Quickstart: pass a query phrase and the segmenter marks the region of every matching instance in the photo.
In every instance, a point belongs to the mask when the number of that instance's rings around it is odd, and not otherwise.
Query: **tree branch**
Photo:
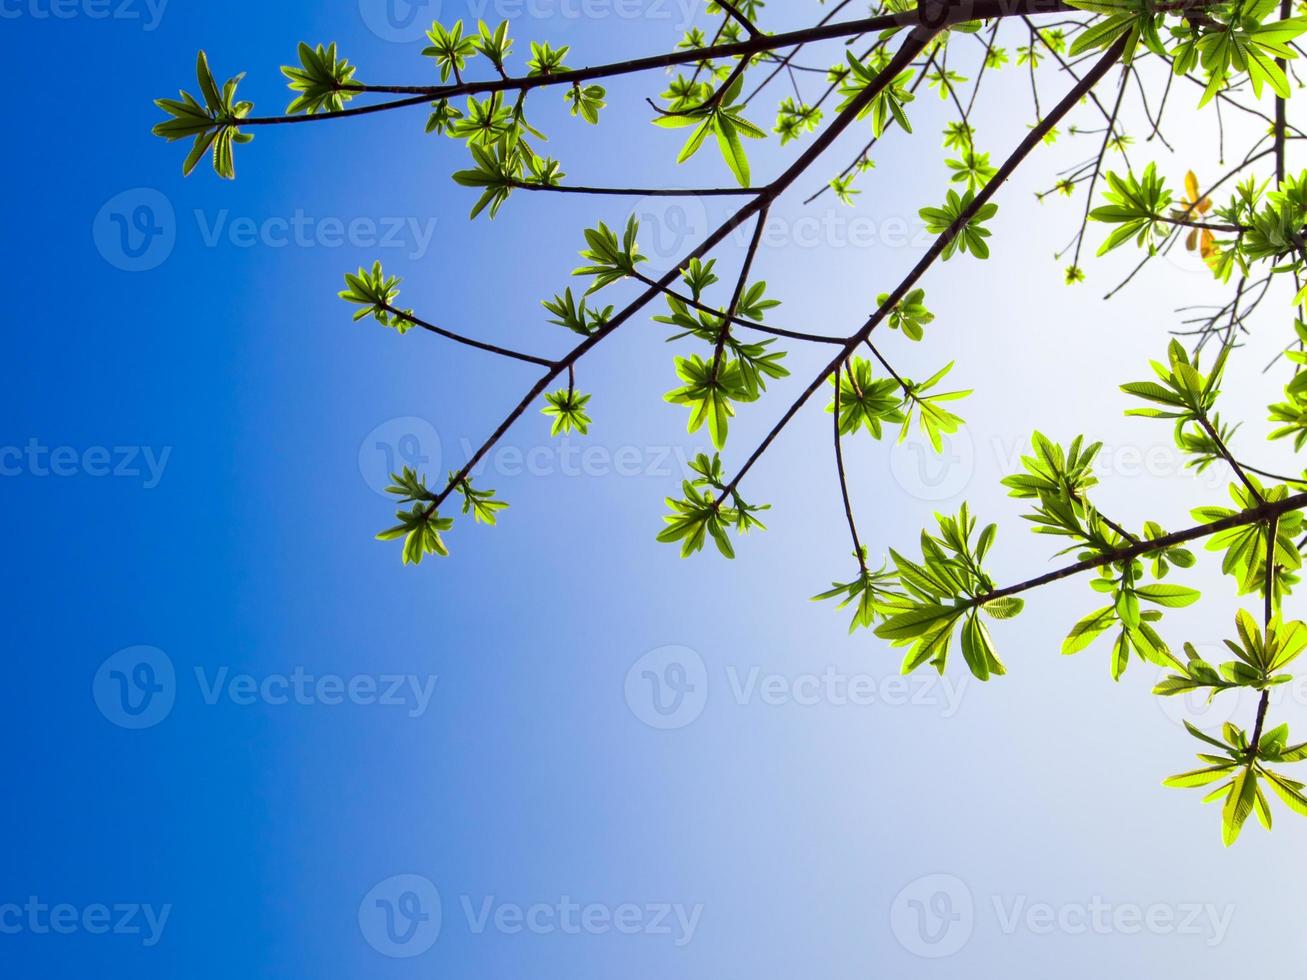
[[[719,501],[738,486],[740,482],[798,411],[859,344],[863,342],[894,306],[898,304],[927,270],[932,266],[952,240],[990,199],[1036,146],[1040,144],[1048,130],[1057,124],[1111,68],[1120,58],[1126,40],[1124,36],[1110,48],[1081,80],[1050,112],[1048,116],[1034,127],[988,183],[978,192],[972,202],[934,242],[923,257],[859,330],[850,337],[844,348],[807,387],[746,461],[727,487]]]
[[[379,308],[391,315],[397,317],[415,326],[461,344],[509,358],[531,363],[546,367],[553,367],[554,361],[509,349],[454,333],[399,309],[386,305]]]
[[[942,9],[932,2],[898,13],[835,23],[707,47],[667,53],[603,65],[540,75],[501,78],[437,86],[363,86],[360,91],[410,95],[409,97],[378,104],[313,114],[246,118],[239,121],[241,127],[308,123],[355,117],[461,96],[510,91],[522,92],[555,85],[568,85],[687,64],[712,58],[743,57],[811,42],[909,27],[923,27],[934,32],[961,21],[1063,12],[1073,9],[1059,0],[975,0]]]
[[[1020,583],[995,590],[977,598],[976,605],[1026,592],[1048,584],[1111,564],[1122,562],[1207,537],[1225,530],[1270,520],[1307,507],[1307,493],[1301,493],[1278,501],[1258,505],[1212,523],[1200,525],[1149,541],[1144,541],[1066,566]]]
[[[594,334],[584,340],[558,361],[523,397],[434,500],[430,512],[435,511],[545,389],[554,377],[577,362],[582,356],[612,333],[677,279],[682,268],[695,258],[701,258],[727,238],[732,231],[768,207],[806,171],[904,67],[913,61],[941,28],[925,26],[913,29],[887,65],[830,126],[820,134],[799,158],[758,196],[752,199],[708,236],[700,245]]]

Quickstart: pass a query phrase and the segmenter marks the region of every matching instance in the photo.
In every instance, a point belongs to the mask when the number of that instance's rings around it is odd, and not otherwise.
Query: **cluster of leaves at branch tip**
[[[937,453],[943,451],[943,437],[957,432],[965,421],[943,405],[969,396],[972,390],[934,391],[955,366],[953,361],[919,384],[907,378],[874,378],[872,361],[853,356],[838,376],[830,379],[831,386],[839,385],[839,433],[849,435],[864,429],[876,439],[881,439],[886,424],[898,425],[898,442],[903,442],[910,433],[915,419],[919,430],[929,441]],[[837,408],[833,399],[826,410],[832,414]]]
[[[402,508],[396,512],[397,524],[376,535],[378,541],[403,540],[402,557],[404,564],[420,564],[428,554],[448,558],[449,552],[440,534],[454,528],[454,519],[439,516],[440,498],[427,488],[425,478],[407,466],[399,474],[393,474],[387,492],[397,497],[404,504],[413,504],[409,509]],[[475,489],[469,480],[451,471],[448,485],[462,497],[462,514],[473,516],[473,522],[496,526],[498,513],[510,505],[496,498],[496,491]]]
[[[1217,413],[1222,376],[1251,299],[1240,309],[1245,283],[1297,280],[1293,339],[1282,356],[1293,369],[1282,399],[1268,406],[1272,439],[1307,447],[1307,172],[1289,173],[1282,162],[1289,128],[1266,118],[1281,175],[1266,181],[1244,171],[1269,148],[1208,187],[1189,169],[1174,192],[1155,163],[1136,169],[1125,155],[1133,139],[1101,104],[1107,124],[1097,162],[1059,177],[1047,194],[1071,195],[1083,180],[1095,189],[1085,218],[1108,229],[1099,255],[1134,244],[1146,261],[1183,242],[1220,284],[1240,283],[1227,328],[1209,320],[1194,350],[1223,339],[1210,368],[1174,341],[1151,379],[1121,386],[1137,404],[1127,414],[1166,421],[1188,468],[1230,468],[1229,500],[1191,510],[1196,526],[1171,535],[1154,519],[1126,528],[1093,503],[1101,444],[1079,436],[1064,445],[1036,431],[1019,470],[1002,481],[1035,533],[1052,536],[1076,564],[1015,586],[999,587],[988,566],[998,529],[978,522],[966,504],[920,533],[919,554],[891,548],[878,566],[858,537],[841,455],[839,470],[853,544],[853,568],[815,598],[851,611],[850,633],[865,628],[903,651],[902,670],[945,669],[956,645],[970,674],[984,681],[1007,672],[989,624],[1018,616],[1027,590],[1086,570],[1098,599],[1071,628],[1061,647],[1068,656],[1088,651],[1102,638],[1110,675],[1119,680],[1134,659],[1159,670],[1158,697],[1206,692],[1210,700],[1251,690],[1260,707],[1249,729],[1228,723],[1218,734],[1188,728],[1202,744],[1202,768],[1170,778],[1166,785],[1209,789],[1208,800],[1222,802],[1222,836],[1231,845],[1253,812],[1270,828],[1267,787],[1293,811],[1307,816],[1307,787],[1280,772],[1283,766],[1307,760],[1307,743],[1291,744],[1287,726],[1267,724],[1269,697],[1307,646],[1307,625],[1285,617],[1283,602],[1300,580],[1306,476],[1278,477],[1244,466],[1232,447],[1240,430]],[[941,132],[948,182],[942,203],[919,211],[945,262],[959,253],[989,257],[995,179],[1022,159],[1018,154],[1000,169],[981,147],[963,88],[1013,61],[995,40],[1003,18],[948,25],[908,65],[894,60],[889,44],[904,28],[886,28],[817,74],[829,88],[822,98],[806,99],[796,73],[814,70],[780,54],[756,23],[762,0],[707,1],[707,11],[722,18],[714,31],[686,30],[651,124],[689,132],[667,151],[684,163],[712,143],[730,193],[758,195],[747,147],[769,137],[745,80],[756,65],[795,80],[769,130],[788,149],[855,112],[872,139],[823,189],[854,205],[878,140],[912,135],[921,85],[957,112]],[[250,126],[354,115],[354,100],[387,93],[420,94],[360,111],[427,105],[425,132],[461,144],[465,159],[451,178],[472,193],[471,217],[497,217],[515,192],[576,191],[535,123],[539,92],[554,87],[558,114],[594,126],[607,110],[608,91],[595,80],[627,73],[621,63],[575,74],[567,63],[572,50],[543,40],[517,46],[507,23],[470,25],[432,23],[422,55],[434,84],[397,89],[364,85],[334,43],[297,46],[298,63],[281,68],[292,95],[284,118],[258,119],[236,93],[242,74],[219,85],[203,52],[197,57],[198,94],[157,101],[166,117],[153,131],[168,141],[191,140],[182,170],[189,175],[207,154],[219,177],[234,178],[234,146],[250,141]],[[780,302],[746,271],[723,284],[712,258],[683,259],[675,287],[660,289],[667,310],[654,317],[680,346],[672,362],[677,381],[665,401],[688,411],[687,431],[706,432],[715,451],[697,455],[657,537],[689,557],[706,546],[734,558],[735,535],[761,528],[762,505],[746,503],[738,484],[755,457],[731,478],[721,457],[736,413],[789,375],[786,352],[746,331],[804,337],[765,323]],[[1286,100],[1304,17],[1279,18],[1277,0],[1172,3],[1155,0],[1069,0],[1090,17],[1037,29],[1030,16],[1014,61],[1031,75],[1047,61],[1058,71],[1098,51],[1118,50],[1126,72],[1153,56],[1202,89],[1197,105],[1229,103],[1244,89]],[[651,288],[634,221],[588,228],[576,276],[586,282],[542,302],[548,322],[579,341],[572,357],[552,361],[461,338],[398,307],[401,280],[377,263],[346,275],[341,297],[363,318],[403,334],[415,326],[550,368],[540,409],[552,436],[586,436],[592,424],[590,397],[575,386],[575,359],[634,312],[596,301],[597,292],[625,283]],[[827,378],[835,442],[919,430],[937,451],[965,423],[950,409],[970,391],[942,389],[952,361],[921,383],[899,374],[866,334],[848,346]],[[405,565],[446,554],[454,503],[475,523],[494,525],[507,504],[454,471],[437,492],[419,472],[405,467],[387,489],[400,503],[395,524],[377,537],[400,542]],[[1242,596],[1259,598],[1264,615],[1238,610],[1225,663],[1208,662],[1191,641],[1174,653],[1166,616],[1201,599],[1182,579],[1199,558],[1187,545],[1202,539]],[[878,296],[872,322],[914,342],[936,339],[935,318],[914,278]],[[945,57],[954,39],[971,36],[985,46],[971,80]],[[1044,118],[1036,91],[1036,123],[1045,144],[1058,140],[1060,118]],[[1064,279],[1081,283],[1082,224]],[[876,13],[909,12],[907,0],[886,0]],[[748,40],[750,54],[713,49]],[[1120,155],[1121,167],[1105,166],[1108,152]],[[872,357],[854,356],[864,341]]]
[[[201,101],[182,89],[179,100],[160,99],[155,102],[170,118],[153,126],[153,134],[172,142],[193,137],[192,147],[183,163],[183,173],[189,175],[201,159],[211,150],[212,168],[220,177],[235,179],[233,144],[249,142],[254,137],[239,130],[239,122],[253,110],[252,102],[236,101],[236,90],[245,73],[230,78],[220,89],[210,69],[205,51],[198,54],[196,72]]]
[[[1132,241],[1151,256],[1170,245],[1179,230],[1185,233],[1186,249],[1198,252],[1216,280],[1228,283],[1234,275],[1251,277],[1258,263],[1266,263],[1278,270],[1288,260],[1296,269],[1302,258],[1303,232],[1307,224],[1307,172],[1288,176],[1276,190],[1252,177],[1239,182],[1223,204],[1214,204],[1211,194],[1202,192],[1192,171],[1185,173],[1184,193],[1177,207],[1172,205],[1175,196],[1152,162],[1140,174],[1107,172],[1104,176],[1109,188],[1103,193],[1107,203],[1091,210],[1089,219],[1115,226],[1098,251],[1101,255]],[[1307,291],[1295,296],[1295,304],[1307,299]]]

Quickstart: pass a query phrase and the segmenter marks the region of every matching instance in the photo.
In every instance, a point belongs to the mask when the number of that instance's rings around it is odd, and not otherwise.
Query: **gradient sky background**
[[[1215,975],[1292,969],[1305,952],[1298,865],[1307,826],[1281,809],[1273,838],[1254,826],[1233,851],[1220,847],[1218,813],[1160,780],[1189,766],[1196,745],[1148,692],[1156,672],[1137,664],[1114,686],[1102,646],[1067,660],[1056,654],[1068,626],[1098,603],[1083,581],[1032,595],[1026,615],[995,630],[1010,675],[983,687],[954,662],[945,680],[896,681],[899,654],[868,635],[846,636],[846,615],[806,599],[852,568],[830,455],[829,417],[810,404],[749,479],[745,496],[772,503],[768,532],[743,540],[735,564],[705,554],[688,563],[652,539],[685,457],[705,446],[659,396],[674,384],[665,332],[641,317],[582,363],[578,385],[594,394],[592,436],[565,454],[535,411],[514,428],[481,480],[513,504],[497,530],[460,524],[447,538],[454,558],[402,569],[397,548],[370,540],[391,515],[377,487],[387,446],[424,457],[434,480],[463,461],[535,375],[416,331],[402,338],[369,322],[354,326],[336,296],[342,273],[379,257],[404,280],[403,303],[452,328],[552,355],[567,348],[537,304],[567,284],[586,223],[624,220],[634,202],[516,195],[495,223],[465,221],[473,197],[447,178],[465,159],[458,145],[422,134],[423,110],[264,132],[237,153],[238,182],[180,175],[182,149],[151,138],[155,98],[194,85],[194,51],[205,46],[219,77],[250,70],[241,92],[267,113],[288,101],[278,70],[300,41],[338,40],[366,82],[424,83],[420,44],[388,38],[372,2],[167,4],[156,24],[143,3],[98,20],[89,1],[54,19],[45,0],[5,3],[0,42],[25,98],[4,153],[11,355],[4,360],[4,446],[73,447],[75,475],[44,475],[26,464],[4,479],[11,677],[0,696],[9,731],[0,902],[170,906],[162,936],[0,934],[0,972],[13,977],[875,977]],[[919,378],[954,358],[969,427],[941,465],[906,447],[849,442],[849,464],[863,536],[877,555],[963,500],[1003,527],[992,565],[1005,582],[1044,568],[1049,554],[998,487],[1035,423],[1059,440],[1085,430],[1106,442],[1100,504],[1123,521],[1185,526],[1190,506],[1226,500],[1223,475],[1183,475],[1165,424],[1123,419],[1118,383],[1144,376],[1177,319],[1171,308],[1216,294],[1183,258],[1105,306],[1097,300],[1134,257],[1090,266],[1091,282],[1068,292],[1052,254],[1072,232],[1083,202],[1035,204],[1032,194],[1091,151],[1089,140],[1040,152],[999,198],[992,260],[954,259],[923,282],[937,320],[920,346],[889,336],[886,354]],[[857,210],[787,196],[756,266],[785,304],[775,323],[845,334],[921,254],[916,210],[943,197],[939,102],[925,93],[913,111],[920,138],[887,140]],[[573,183],[719,184],[728,177],[711,152],[673,173],[680,134],[650,128],[642,102],[663,80],[647,76],[614,84],[601,130],[567,119],[551,91],[531,103]],[[516,37],[574,44],[573,65],[660,50],[686,26],[675,3],[631,7],[544,4],[514,20]],[[437,677],[429,705],[237,703],[229,688],[205,700],[216,678],[287,676],[298,668],[311,675]],[[672,906],[698,916],[692,933],[579,934],[478,928],[465,912],[567,902],[606,908]],[[135,731],[96,706],[116,652],[144,645],[175,670],[170,713]],[[1227,414],[1249,418],[1239,445],[1266,465],[1295,465],[1260,436],[1284,372],[1260,373],[1286,326],[1277,318],[1232,365]],[[439,936],[420,956],[390,958],[372,914],[416,880],[431,882],[443,902]],[[1184,578],[1212,600],[1168,617],[1170,639],[1216,644],[1234,617],[1234,587],[1211,562]],[[980,140],[996,161],[1022,136],[1031,111],[1023,73],[995,76]],[[676,728],[657,729],[641,673],[672,660],[703,675]],[[795,350],[790,378],[734,425],[728,467],[754,445],[820,361]],[[1173,181],[1190,165],[1215,175],[1189,95],[1177,101],[1168,134],[1178,152],[1147,145]],[[112,221],[150,203],[166,235],[132,272]],[[94,477],[96,446],[168,452],[161,476]],[[725,207],[691,200],[675,212],[646,206],[646,226],[701,228]],[[404,222],[397,242],[336,241],[332,221]],[[872,705],[811,692],[805,677],[829,672],[872,692]],[[1098,900],[1127,917],[1104,934],[1076,929],[1076,910]],[[813,190],[866,139],[860,127],[798,191]],[[278,247],[279,225],[301,213],[308,243]],[[792,148],[757,151],[755,174],[773,174]],[[1307,697],[1292,691],[1275,719],[1301,722]],[[1025,913],[1045,903],[1062,919],[1047,931]],[[1152,912],[1156,928],[1130,929],[1130,907]],[[776,10],[767,27],[790,27],[803,13]],[[446,21],[469,9],[445,0]]]

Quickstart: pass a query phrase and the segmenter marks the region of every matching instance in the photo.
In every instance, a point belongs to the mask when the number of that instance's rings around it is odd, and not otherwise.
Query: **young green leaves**
[[[152,132],[170,142],[193,137],[193,145],[183,164],[183,174],[189,175],[202,157],[211,149],[213,170],[222,178],[235,179],[233,144],[249,142],[254,137],[239,130],[239,123],[253,108],[252,102],[236,101],[236,89],[244,74],[233,77],[220,89],[209,67],[205,51],[200,51],[197,58],[197,79],[203,103],[183,89],[180,100],[156,99],[156,105],[172,117],[154,126]]]
[[[1124,64],[1130,64],[1141,41],[1150,50],[1162,56],[1167,54],[1159,32],[1163,19],[1162,14],[1157,12],[1153,0],[1067,0],[1071,6],[1102,15],[1102,19],[1095,21],[1075,38],[1069,52],[1072,58],[1087,52],[1108,48],[1123,35],[1128,36],[1121,57]]]
[[[614,307],[610,305],[602,308],[588,306],[587,296],[582,296],[579,303],[574,299],[571,288],[567,288],[563,294],[558,294],[551,300],[543,300],[542,304],[554,317],[548,322],[565,328],[582,336],[590,336],[603,327],[611,317]]]
[[[482,189],[482,194],[470,213],[470,218],[474,219],[488,207],[490,218],[494,219],[515,187],[556,187],[564,176],[555,161],[537,156],[524,141],[507,134],[490,143],[471,141],[468,146],[476,167],[455,172],[452,177],[459,185]]]
[[[1272,815],[1261,785],[1268,785],[1290,809],[1307,817],[1307,798],[1304,794],[1304,784],[1268,768],[1267,763],[1288,764],[1307,760],[1307,743],[1288,745],[1288,725],[1281,725],[1261,735],[1254,746],[1245,730],[1231,723],[1224,724],[1220,739],[1207,735],[1186,721],[1188,732],[1209,747],[1197,757],[1207,766],[1168,778],[1163,785],[1176,788],[1206,788],[1215,783],[1221,783],[1204,798],[1204,802],[1222,801],[1222,837],[1227,848],[1236,842],[1249,816],[1255,811],[1264,827],[1271,830]]]
[[[942,254],[942,259],[946,261],[959,251],[970,252],[980,259],[987,259],[990,253],[986,240],[992,233],[982,225],[997,213],[998,207],[992,203],[985,203],[963,221],[963,215],[969,213],[975,198],[975,192],[969,189],[960,197],[955,190],[949,189],[943,206],[920,208],[919,214],[931,234],[952,233]]]
[[[758,512],[769,509],[769,505],[754,506],[746,503],[735,488],[725,482],[719,455],[715,454],[710,458],[701,453],[689,464],[697,478],[682,483],[684,497],[680,498],[667,497],[666,502],[672,513],[663,517],[667,526],[656,538],[663,543],[681,542],[681,557],[686,557],[702,549],[710,537],[720,553],[727,558],[735,558],[735,552],[726,530],[732,527],[739,533],[746,533],[753,528],[766,529],[754,515]]]
[[[425,478],[406,466],[401,473],[393,474],[387,492],[400,498],[401,503],[412,503],[412,508],[402,508],[395,514],[399,523],[375,536],[379,541],[404,540],[402,559],[404,564],[420,564],[427,555],[446,557],[450,554],[440,534],[454,527],[453,518],[441,518],[438,512],[438,496],[427,488]],[[507,503],[496,499],[495,490],[476,490],[467,478],[455,481],[457,474],[451,472],[449,492],[458,492],[463,499],[462,512],[473,516],[474,522],[495,526],[499,512],[508,507]]]
[[[1154,689],[1153,693],[1160,696],[1171,696],[1201,689],[1210,689],[1209,701],[1223,691],[1241,687],[1260,692],[1293,680],[1293,675],[1282,673],[1307,647],[1307,625],[1297,621],[1286,623],[1277,618],[1272,621],[1265,635],[1256,619],[1246,610],[1240,610],[1235,618],[1238,641],[1226,639],[1225,644],[1237,659],[1223,663],[1218,668],[1203,660],[1193,644],[1184,644],[1188,662],[1175,665],[1177,672],[1163,679]]]
[[[841,436],[853,434],[864,428],[876,439],[882,438],[883,424],[898,424],[908,418],[902,409],[904,398],[899,383],[892,379],[875,379],[870,361],[855,357],[846,362],[845,370],[829,380],[832,385],[839,384],[839,432]],[[835,400],[825,410],[834,413]]]
[[[1168,346],[1168,363],[1164,365],[1155,361],[1150,363],[1160,382],[1145,381],[1122,384],[1121,390],[1140,399],[1162,407],[1135,408],[1127,411],[1127,415],[1153,418],[1174,419],[1179,424],[1204,420],[1215,405],[1222,373],[1229,348],[1223,348],[1211,372],[1203,375],[1197,356],[1192,359],[1179,342],[1173,339]]]
[[[402,558],[404,564],[420,564],[427,555],[448,556],[448,552],[440,533],[453,528],[453,519],[440,517],[435,503],[436,495],[427,489],[425,479],[406,466],[401,473],[392,475],[392,484],[387,488],[387,492],[399,497],[402,503],[413,503],[409,510],[401,509],[395,514],[399,524],[377,534],[379,542],[404,538]]]
[[[496,499],[496,490],[476,490],[468,479],[462,479],[455,484],[455,489],[463,498],[462,514],[473,514],[475,523],[483,523],[490,526],[496,526],[498,512],[509,507],[507,503]],[[450,480],[454,479],[456,474],[450,473]]]
[[[1143,604],[1174,608],[1190,605],[1201,597],[1197,590],[1177,585],[1163,584],[1139,584],[1143,571],[1143,562],[1135,560],[1104,567],[1103,573],[1091,583],[1095,591],[1108,593],[1112,598],[1112,603],[1085,616],[1073,626],[1060,651],[1065,655],[1075,654],[1090,646],[1100,635],[1116,627],[1120,628],[1113,645],[1111,671],[1114,680],[1119,680],[1128,666],[1132,652],[1147,662],[1166,667],[1175,666],[1177,662],[1153,625],[1162,618],[1161,610],[1145,608]]]
[[[1307,351],[1289,349],[1284,356],[1296,365],[1294,377],[1285,388],[1285,401],[1268,406],[1269,420],[1278,425],[1269,435],[1268,439],[1275,440],[1292,437],[1294,450],[1300,452],[1307,443],[1307,370],[1302,369],[1307,362]],[[1298,319],[1295,323],[1295,330],[1300,343],[1307,343],[1307,324]]]
[[[1123,176],[1110,171],[1104,175],[1108,185],[1103,197],[1109,202],[1089,212],[1089,219],[1119,226],[1109,235],[1097,252],[1100,256],[1134,238],[1138,246],[1153,248],[1153,237],[1167,233],[1170,226],[1165,224],[1166,210],[1172,199],[1171,191],[1166,188],[1164,179],[1157,174],[1155,164],[1150,163],[1139,178],[1130,172]]]
[[[767,136],[764,130],[742,117],[743,106],[734,104],[741,94],[744,77],[740,72],[733,82],[700,104],[660,115],[654,120],[655,125],[666,128],[695,127],[678,156],[677,163],[683,163],[697,153],[709,136],[714,136],[723,158],[742,187],[750,186],[750,167],[741,138],[762,139]]]
[[[976,524],[965,503],[956,517],[936,514],[941,532],[936,536],[921,532],[921,561],[912,561],[895,551],[891,551],[899,583],[906,594],[901,608],[874,630],[877,636],[909,649],[901,668],[905,674],[928,662],[943,674],[953,637],[961,624],[961,651],[973,675],[982,681],[1007,672],[997,655],[989,630],[979,616],[981,609],[993,618],[1007,619],[1019,614],[1025,603],[1015,596],[986,602],[985,596],[994,590],[993,582],[983,569],[983,562],[995,538],[997,526],[990,524],[972,541]]]
[[[282,66],[281,71],[289,80],[289,87],[299,94],[286,109],[287,115],[340,111],[363,87],[353,79],[356,68],[338,56],[335,42],[328,46],[319,45],[315,48],[303,43],[297,47],[301,66]]]
[[[385,275],[380,261],[376,261],[371,270],[360,267],[356,274],[345,273],[346,289],[338,294],[341,299],[361,307],[352,315],[355,322],[371,315],[381,325],[394,329],[402,335],[412,328],[413,323],[393,307],[399,293],[399,285],[402,280],[398,277]]]
[[[898,574],[882,568],[874,572],[865,565],[865,554],[855,556],[860,561],[859,574],[849,583],[834,582],[831,589],[812,597],[814,601],[840,598],[837,608],[844,609],[852,604],[854,610],[848,631],[852,633],[859,627],[874,628],[878,620],[883,622],[896,613],[909,611],[914,604],[898,589]]]
[[[779,105],[777,123],[772,131],[780,135],[782,146],[801,137],[806,133],[814,132],[819,126],[823,117],[821,109],[793,99],[787,98]]]
[[[891,122],[896,123],[910,134],[912,130],[904,107],[915,99],[910,87],[914,72],[907,69],[888,82],[858,113],[859,120],[871,114],[874,137],[879,138]],[[878,48],[866,61],[860,60],[852,51],[846,52],[847,68],[842,74],[839,91],[843,99],[836,111],[843,112],[855,102],[869,86],[875,83],[889,63],[889,56],[883,48]]]
[[[1039,501],[1035,511],[1024,516],[1035,524],[1035,532],[1070,538],[1074,542],[1060,553],[1075,551],[1082,560],[1110,555],[1129,542],[1126,532],[1103,517],[1090,502],[1087,492],[1099,482],[1092,469],[1102,444],[1086,445],[1078,435],[1066,450],[1036,430],[1032,437],[1033,454],[1021,458],[1025,472],[1006,477],[1002,482],[1013,498]],[[1090,584],[1095,591],[1111,596],[1111,603],[1084,616],[1071,629],[1062,646],[1064,656],[1081,652],[1107,631],[1117,629],[1111,660],[1112,677],[1118,680],[1128,667],[1132,652],[1146,661],[1165,666],[1176,663],[1154,626],[1162,617],[1161,608],[1185,607],[1200,598],[1197,590],[1170,584],[1143,584],[1146,559],[1138,557],[1104,564]],[[1150,555],[1153,576],[1164,577],[1172,564],[1187,568],[1194,563],[1192,554],[1180,547],[1160,549]],[[1165,536],[1161,527],[1151,522],[1145,526],[1144,540],[1154,540]]]
[[[592,125],[598,125],[601,110],[606,107],[606,91],[604,87],[596,84],[582,86],[578,83],[567,89],[564,95],[570,106],[570,115],[579,116]]]
[[[711,348],[706,357],[695,354],[675,359],[675,370],[682,384],[665,395],[665,401],[691,408],[687,429],[693,434],[707,424],[715,448],[723,449],[735,402],[755,402],[766,388],[767,380],[786,377],[790,373],[781,364],[786,352],[772,350],[773,339],[756,342],[743,342],[730,331],[725,311],[707,306],[703,301],[705,291],[718,282],[713,261],[705,262],[693,259],[682,273],[682,279],[690,294],[689,301],[669,292],[666,296],[669,313],[652,319],[679,328],[669,342],[691,337],[705,342]],[[780,302],[766,297],[766,282],[758,282],[742,286],[734,308],[735,316],[757,322]]]
[[[584,234],[588,247],[580,252],[581,257],[591,263],[573,270],[573,276],[591,276],[594,280],[586,292],[587,296],[623,278],[634,275],[637,264],[647,259],[639,254],[637,245],[638,223],[633,216],[628,221],[620,244],[615,233],[603,222],[599,222],[596,228],[585,230]]]
[[[1260,524],[1248,524],[1217,532],[1209,538],[1206,546],[1209,551],[1223,551],[1222,571],[1238,580],[1240,596],[1251,593],[1265,594],[1267,579],[1266,570],[1268,546],[1266,529]],[[1302,565],[1302,557],[1296,542],[1303,529],[1303,514],[1299,510],[1281,515],[1276,522],[1275,547],[1275,564],[1278,570],[1275,578],[1276,600],[1297,581],[1295,573]],[[1232,508],[1209,506],[1192,510],[1192,516],[1202,523],[1214,523],[1231,517],[1257,506],[1263,500],[1272,504],[1288,497],[1288,488],[1282,485],[1264,487],[1253,474],[1245,474],[1253,487],[1232,483],[1229,488],[1230,495],[1236,506]]]
[[[840,397],[840,435],[849,435],[864,427],[876,440],[881,438],[884,424],[899,424],[899,442],[906,439],[915,418],[919,429],[928,439],[937,453],[943,451],[943,436],[956,433],[964,420],[945,408],[943,404],[971,395],[971,390],[935,392],[935,387],[952,371],[952,362],[925,381],[918,383],[908,379],[875,379],[871,362],[854,356],[839,375]],[[826,409],[833,413],[834,401]],[[830,384],[837,383],[832,376]]]
[[[971,389],[939,392],[933,390],[951,371],[955,362],[950,363],[923,382],[917,383],[905,378],[905,416],[902,422],[899,439],[900,443],[907,436],[915,413],[919,430],[926,436],[937,453],[943,451],[943,436],[956,433],[965,420],[943,407],[943,403],[959,400],[972,394]]]
[[[592,420],[584,409],[592,396],[568,388],[556,391],[546,395],[547,406],[541,410],[543,414],[552,418],[551,436],[558,436],[575,431],[582,435],[588,434],[588,428]]]
[[[1178,75],[1188,74],[1200,65],[1209,77],[1200,102],[1200,107],[1232,84],[1230,74],[1246,72],[1256,98],[1260,99],[1265,85],[1269,86],[1277,97],[1288,99],[1291,93],[1287,78],[1276,59],[1291,60],[1297,55],[1292,42],[1307,29],[1307,20],[1297,17],[1276,21],[1266,19],[1278,12],[1279,4],[1274,0],[1254,0],[1229,7],[1214,6],[1209,15],[1198,21],[1190,19],[1172,31],[1178,42],[1172,51],[1174,72]]]
[[[747,384],[742,364],[738,359],[691,356],[675,358],[676,373],[684,384],[664,395],[667,402],[688,407],[691,413],[686,429],[693,434],[707,424],[714,447],[720,449],[725,446],[730,418],[734,416],[734,402],[755,401],[759,394]]]
[[[923,339],[925,326],[934,321],[935,317],[924,304],[925,290],[920,288],[912,290],[890,310],[886,322],[891,329],[900,330],[911,340],[918,341]],[[890,297],[888,293],[877,296],[878,307],[887,303]]]
[[[449,30],[436,21],[427,33],[430,45],[422,50],[422,56],[433,58],[440,73],[441,81],[446,83],[452,74],[457,78],[461,78],[461,72],[469,58],[475,56],[478,50],[475,37],[463,35],[463,21],[458,19]]]
[[[1009,496],[1020,499],[1041,499],[1045,497],[1064,497],[1083,503],[1086,491],[1099,483],[1092,469],[1102,444],[1097,442],[1085,447],[1083,436],[1077,436],[1066,450],[1038,431],[1032,434],[1033,455],[1020,457],[1025,472],[1006,477],[1001,482],[1009,491]]]

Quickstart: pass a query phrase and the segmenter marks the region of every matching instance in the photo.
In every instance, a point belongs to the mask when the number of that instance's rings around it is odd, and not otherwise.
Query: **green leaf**
[[[1118,622],[1114,606],[1107,606],[1089,614],[1076,623],[1064,642],[1061,651],[1063,655],[1072,655],[1085,649],[1099,636]]]

